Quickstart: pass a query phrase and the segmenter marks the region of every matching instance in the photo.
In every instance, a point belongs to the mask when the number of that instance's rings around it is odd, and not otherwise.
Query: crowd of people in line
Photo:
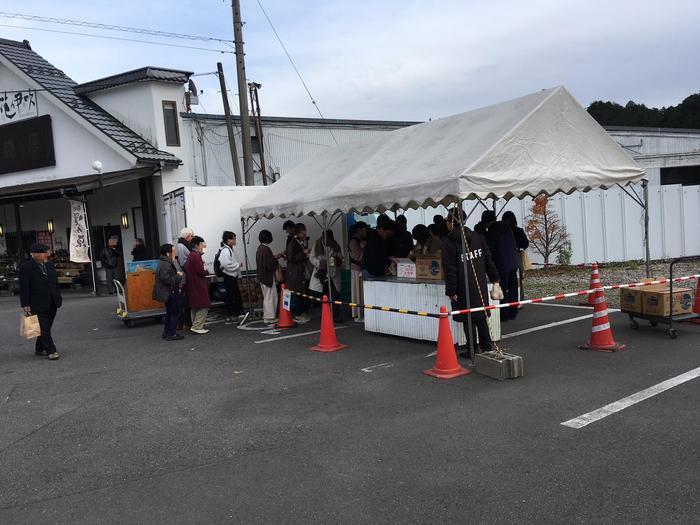
[[[512,212],[505,212],[500,222],[493,211],[485,210],[473,231],[465,226],[465,213],[454,207],[446,217],[437,214],[430,225],[418,224],[408,232],[406,216],[400,215],[393,220],[384,214],[378,215],[375,229],[359,220],[349,228],[347,250],[342,249],[330,228],[311,244],[308,238],[306,225],[289,220],[284,223],[285,249],[277,254],[272,251],[273,235],[269,230],[260,230],[256,255],[257,280],[261,290],[264,324],[276,324],[280,286],[283,282],[287,289],[318,298],[325,296],[338,299],[341,288],[341,271],[347,254],[349,261],[351,302],[363,304],[363,282],[369,279],[396,275],[396,260],[427,255],[441,259],[445,283],[445,293],[450,299],[454,310],[488,305],[487,282],[498,283],[507,302],[518,301],[519,281],[523,277],[521,255],[529,246],[528,238]],[[152,299],[165,303],[165,318],[162,337],[170,341],[183,339],[182,329],[201,336],[209,331],[205,326],[208,311],[211,305],[210,276],[203,258],[208,243],[189,228],[184,228],[175,244],[163,244],[160,248]],[[58,358],[50,333],[53,319],[61,301],[54,269],[46,260],[49,247],[37,245],[32,248],[32,258],[20,268],[21,303],[25,313],[37,312],[42,326],[42,337],[38,338],[36,352]],[[236,233],[224,230],[214,262],[214,273],[223,280],[227,321],[239,320],[244,314],[239,282],[243,265],[236,251]],[[118,239],[110,238],[100,258],[110,287],[119,266]],[[492,345],[485,312],[471,314],[481,351],[489,351]],[[309,322],[309,301],[301,295],[292,294],[290,308],[296,323]],[[132,253],[134,260],[144,260],[147,252],[142,240],[136,239]],[[501,311],[501,322],[515,319],[519,310],[515,307]],[[364,322],[363,309],[355,307],[351,312],[355,322]],[[340,306],[333,304],[334,322],[342,322]],[[455,321],[464,322],[467,334],[466,316],[456,316]]]

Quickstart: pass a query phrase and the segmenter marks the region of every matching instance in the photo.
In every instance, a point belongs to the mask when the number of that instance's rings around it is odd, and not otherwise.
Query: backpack
[[[214,260],[214,272],[217,277],[223,277],[224,273],[221,266],[220,260],[220,256],[221,252],[224,248],[225,247],[221,247],[217,253]]]

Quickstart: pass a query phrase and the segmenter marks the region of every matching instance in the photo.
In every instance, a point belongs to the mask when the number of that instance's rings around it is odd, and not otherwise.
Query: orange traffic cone
[[[286,329],[293,328],[295,324],[290,310],[286,310],[284,307],[285,284],[281,284],[281,290],[279,308],[279,320],[275,326],[275,328],[280,329]]]
[[[424,374],[441,379],[450,379],[465,375],[472,374],[471,370],[461,367],[457,359],[455,348],[450,326],[450,321],[445,307],[441,305],[440,312],[436,359],[434,367],[424,371]]]
[[[594,262],[592,265],[592,269],[590,279],[589,289],[596,289],[601,287],[599,271],[597,263]],[[595,294],[589,294],[587,298],[587,305],[593,307],[595,306]]]
[[[323,296],[321,323],[321,327],[319,344],[311,348],[311,350],[319,352],[334,352],[348,347],[348,345],[341,344],[337,340],[333,322],[333,318],[329,301],[327,296]]]
[[[587,345],[580,346],[579,348],[606,352],[614,352],[622,349],[626,346],[619,344],[614,341],[608,317],[608,311],[604,291],[598,283],[597,290],[594,295],[594,310],[592,324],[592,331],[591,336]]]

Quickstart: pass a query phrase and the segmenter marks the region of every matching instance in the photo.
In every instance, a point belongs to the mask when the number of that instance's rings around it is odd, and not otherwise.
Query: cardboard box
[[[443,270],[441,257],[429,255],[416,255],[416,274],[418,279],[439,280],[444,280]]]
[[[395,258],[396,266],[396,274],[398,278],[416,279],[416,264],[409,259],[405,258]]]
[[[642,304],[643,288],[625,288],[620,290],[620,307],[623,312],[642,313]]]
[[[642,298],[642,310],[644,314],[654,315],[664,317],[669,316],[670,311],[671,295],[668,285],[647,286],[643,291]],[[687,314],[692,312],[694,301],[694,294],[692,288],[686,288],[674,287],[673,294],[673,315]]]

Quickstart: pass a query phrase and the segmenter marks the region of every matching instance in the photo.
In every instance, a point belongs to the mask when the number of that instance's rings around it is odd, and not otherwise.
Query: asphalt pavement
[[[318,331],[318,310],[311,323],[279,334],[253,323],[243,330],[214,313],[211,333],[175,342],[162,341],[158,324],[147,322],[128,329],[114,315],[115,299],[68,296],[55,324],[55,337],[63,358],[56,362],[34,357],[32,343],[19,340],[17,298],[0,298],[0,523],[431,523],[692,523],[700,513],[699,417],[700,379],[691,380],[577,430],[560,424],[700,366],[700,326],[679,326],[679,338],[672,341],[661,327],[631,330],[623,313],[610,314],[616,340],[628,346],[611,354],[578,350],[590,334],[590,310],[539,305],[525,307],[517,320],[503,325],[505,350],[524,357],[525,377],[503,383],[475,374],[445,382],[421,374],[433,364],[435,344],[365,333],[361,326],[348,322],[338,326],[337,337],[350,348],[326,355],[308,351],[318,340]]]

